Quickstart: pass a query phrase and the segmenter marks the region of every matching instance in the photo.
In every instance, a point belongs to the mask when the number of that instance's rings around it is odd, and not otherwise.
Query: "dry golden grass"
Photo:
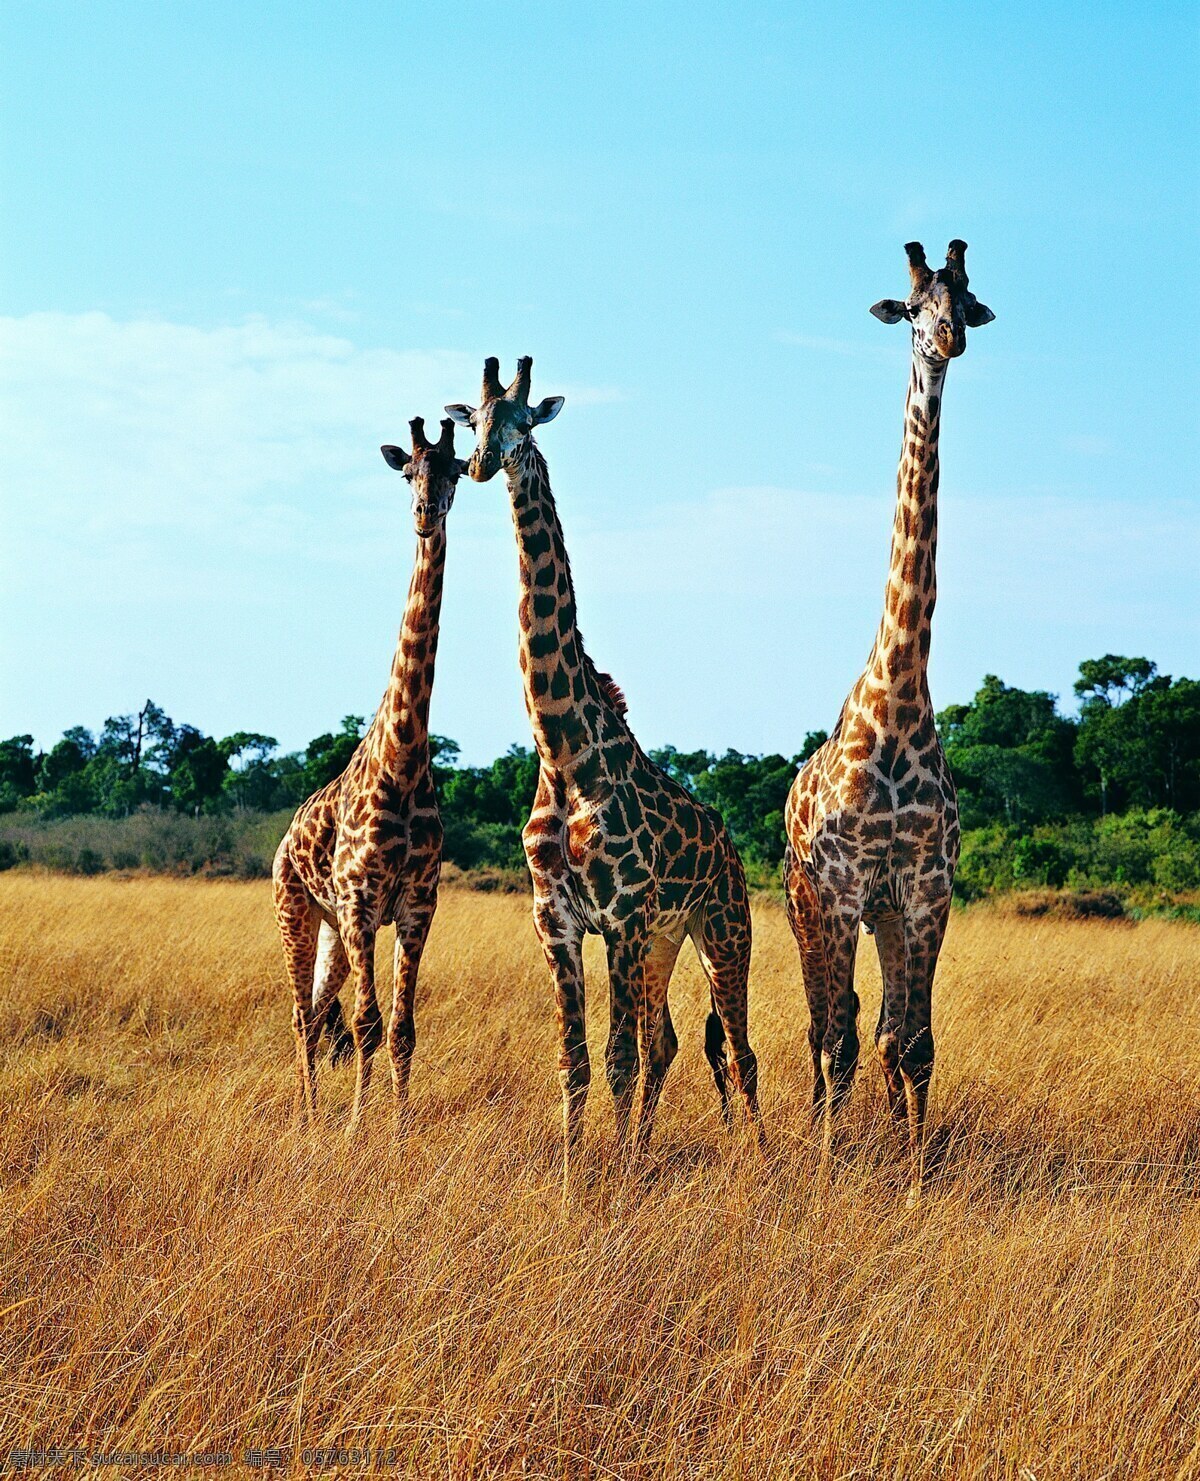
[[[844,1125],[836,1185],[822,1215],[814,1209],[805,1020],[794,950],[780,909],[758,908],[752,1008],[772,1155],[764,1170],[745,1141],[725,1142],[701,1049],[703,982],[686,952],[672,992],[682,1049],[667,1085],[649,1169],[634,1181],[603,1172],[612,1112],[601,1068],[606,1001],[592,942],[594,1080],[587,1143],[590,1177],[570,1220],[559,1220],[557,1081],[548,986],[523,899],[445,891],[422,976],[411,1140],[392,1140],[384,1059],[362,1141],[342,1141],[351,1073],[321,1068],[327,1123],[315,1139],[293,1130],[290,1014],[266,885],[63,879],[11,873],[0,879],[2,1211],[0,1215],[0,1457],[14,1446],[237,1451],[257,1445],[395,1447],[392,1474],[760,1477],[1200,1475],[1200,932],[1186,926],[1025,922],[974,913],[953,920],[939,979],[930,1189],[918,1214],[903,1209],[903,1159],[885,1127],[879,1069],[867,1056]],[[865,941],[859,973],[868,1041],[879,992],[874,955]]]

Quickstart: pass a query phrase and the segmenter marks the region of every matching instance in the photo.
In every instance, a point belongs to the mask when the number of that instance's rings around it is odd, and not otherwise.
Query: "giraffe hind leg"
[[[313,1027],[311,1003],[317,954],[319,917],[315,907],[286,854],[281,852],[274,869],[274,903],[293,1000],[292,1020],[295,1043],[297,1076],[296,1115],[312,1124],[316,1112],[315,1036]]]
[[[649,1024],[646,1012],[646,955],[649,945],[642,923],[634,920],[606,940],[609,969],[610,1003],[610,1026],[605,1055],[606,1073],[613,1098],[617,1148],[619,1156],[626,1157],[636,1150],[635,1100],[637,1096],[639,1067],[648,1067],[650,1058]]]
[[[678,1049],[678,1041],[671,1018],[667,999],[670,979],[682,942],[663,936],[653,939],[645,957],[645,1010],[648,1020],[645,1038],[648,1050],[643,1070],[641,1094],[636,1121],[636,1152],[643,1153],[648,1149],[656,1111],[667,1073]]]
[[[346,1062],[355,1054],[353,1034],[345,1018],[338,995],[349,973],[349,962],[336,929],[330,922],[322,920],[318,934],[316,966],[313,983],[311,1017],[314,1031],[319,1037],[322,1030],[330,1042],[330,1062],[334,1067]]]
[[[712,1008],[706,1027],[706,1052],[726,1114],[730,1083],[742,1101],[747,1122],[754,1131],[760,1146],[766,1145],[758,1101],[758,1065],[748,1037],[748,985],[751,945],[749,904],[740,863],[731,857],[725,883],[704,906],[690,933],[710,986]],[[722,1033],[719,1045],[712,1018],[715,1012]]]

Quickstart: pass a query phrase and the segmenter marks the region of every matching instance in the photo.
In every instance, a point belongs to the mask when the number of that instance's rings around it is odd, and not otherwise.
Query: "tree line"
[[[1107,655],[1082,662],[1074,688],[1079,714],[1062,714],[1054,694],[1011,687],[989,674],[970,702],[948,706],[936,717],[959,793],[964,845],[960,892],[967,896],[1012,884],[1107,880],[1182,890],[1200,887],[1200,682],[1163,675],[1148,658]],[[27,733],[0,742],[0,811],[41,820],[87,817],[123,818],[146,808],[206,818],[286,813],[341,772],[365,730],[364,716],[346,715],[338,729],[315,737],[302,752],[282,752],[273,736],[244,730],[219,739],[172,718],[150,700],[136,713],[108,718],[98,734],[76,725],[48,750],[38,750]],[[454,741],[434,735],[431,743],[449,860],[463,868],[524,869],[520,835],[537,784],[537,755],[517,745],[487,766],[463,766]],[[649,753],[671,776],[722,814],[753,872],[764,879],[783,859],[783,806],[798,767],[827,737],[816,730],[792,756],[679,751],[671,745]]]

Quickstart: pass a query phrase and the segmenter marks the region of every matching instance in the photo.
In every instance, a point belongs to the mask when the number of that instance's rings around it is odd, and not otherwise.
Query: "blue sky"
[[[1197,20],[1192,6],[678,4],[514,8],[492,4],[28,3],[0,11],[3,248],[0,734],[29,730],[41,741],[153,699],[211,733],[263,729],[290,747],[379,701],[402,608],[415,540],[403,485],[377,451],[448,400],[475,400],[483,355],[533,354],[535,394],[566,394],[564,413],[541,436],[563,516],[589,648],[629,693],[631,719],[644,743],[793,752],[807,729],[829,725],[868,652],[882,599],[908,352],[906,330],[877,324],[868,305],[906,290],[903,241],[967,239],[972,287],[997,315],[950,371],[943,422],[940,587],[930,680],[937,705],[969,697],[985,672],[1068,696],[1078,659],[1111,651],[1147,653],[1167,672],[1200,673],[1200,509],[1197,497]],[[517,671],[515,555],[502,483],[462,485],[452,519],[434,724],[479,761],[528,736]]]

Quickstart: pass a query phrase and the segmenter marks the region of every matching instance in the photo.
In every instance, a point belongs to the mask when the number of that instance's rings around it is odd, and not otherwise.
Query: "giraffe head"
[[[914,348],[929,361],[944,363],[962,354],[966,346],[966,329],[980,327],[994,319],[994,314],[969,291],[965,262],[966,243],[957,239],[950,242],[945,266],[935,271],[928,267],[922,245],[916,242],[906,244],[912,287],[907,301],[884,299],[872,306],[871,313],[883,322],[891,324],[904,319],[911,323]]]
[[[417,534],[423,538],[434,534],[442,525],[453,502],[458,479],[467,469],[467,463],[454,456],[454,424],[448,419],[442,420],[440,440],[430,445],[425,436],[423,418],[413,418],[410,424],[413,451],[411,455],[395,445],[382,445],[381,452],[390,466],[402,472],[411,487],[414,519]]]
[[[479,440],[467,466],[471,477],[477,481],[488,481],[502,466],[514,467],[535,426],[553,419],[565,402],[562,396],[546,397],[533,408],[529,404],[532,357],[518,359],[516,377],[506,390],[499,381],[499,361],[491,356],[485,361],[480,405],[476,408],[461,404],[448,405],[445,409],[454,422],[474,429]]]

